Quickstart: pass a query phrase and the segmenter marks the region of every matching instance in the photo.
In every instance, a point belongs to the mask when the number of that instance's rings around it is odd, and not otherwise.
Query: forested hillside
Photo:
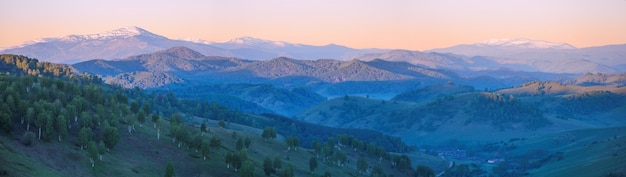
[[[162,93],[158,92],[148,93],[140,89],[129,89],[105,84],[97,77],[85,74],[77,75],[67,66],[49,63],[14,55],[1,55],[0,94],[0,130],[2,134],[0,150],[1,174],[12,176],[159,176],[175,173],[181,176],[258,176],[262,175],[299,176],[307,174],[340,176],[366,173],[376,176],[387,175],[412,175],[418,173],[434,173],[430,168],[423,166],[416,170],[407,156],[390,154],[386,151],[405,152],[412,149],[397,139],[370,130],[340,129],[313,125],[274,115],[254,115],[231,110],[222,105],[204,101],[179,99],[171,92]],[[312,149],[298,150],[302,146]],[[368,164],[372,164],[373,170],[368,169]]]

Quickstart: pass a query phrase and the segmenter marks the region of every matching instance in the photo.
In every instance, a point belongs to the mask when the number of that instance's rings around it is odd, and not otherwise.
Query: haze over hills
[[[466,44],[454,46],[448,48],[434,49],[421,52],[398,49],[394,50],[382,49],[356,49],[334,44],[318,46],[260,39],[252,37],[242,37],[223,42],[212,42],[194,39],[177,40],[158,35],[138,27],[126,27],[98,34],[82,35],[70,35],[62,37],[40,39],[5,49],[0,50],[0,53],[18,54],[58,63],[75,63],[95,59],[103,59],[107,60],[118,59],[154,52],[178,46],[183,46],[199,52],[206,56],[213,56],[230,57],[254,60],[267,60],[279,57],[285,57],[304,60],[333,59],[345,61],[357,58],[363,61],[378,59],[393,61],[403,61],[430,68],[469,71],[477,71],[496,70],[504,68],[525,72],[561,73],[580,74],[588,72],[615,73],[626,71],[626,45],[622,44],[583,48],[578,48],[566,43],[558,43],[520,38],[506,39],[492,39],[472,44]]]
[[[428,50],[427,52],[450,53],[468,56],[489,56],[491,60],[497,63],[509,65],[521,65],[529,67],[534,71],[538,71],[552,73],[583,73],[590,72],[613,73],[624,72],[624,66],[626,63],[626,44],[582,48],[578,48],[566,43],[554,43],[538,40],[521,39],[494,39],[472,44],[465,44],[444,48]]]
[[[199,82],[209,82],[216,80],[223,82],[236,82],[241,80],[255,82],[292,77],[308,78],[313,81],[332,83],[351,81],[379,81],[421,79],[451,79],[457,77],[454,73],[430,69],[402,62],[392,62],[383,60],[363,61],[358,60],[342,61],[329,59],[317,60],[300,60],[282,57],[261,61],[255,61],[223,57],[209,57],[185,47],[176,47],[165,50],[158,51],[154,53],[133,56],[120,60],[94,60],[77,63],[71,66],[81,72],[86,72],[107,77],[129,72],[167,72],[182,76],[187,80]]]
[[[280,57],[286,57],[306,60],[327,59],[350,60],[358,57],[364,54],[371,53],[375,53],[388,51],[384,49],[356,49],[334,44],[330,44],[322,46],[317,46],[302,44],[296,44],[280,41],[275,41],[267,40],[251,37],[240,37],[224,42],[207,42],[205,41],[202,43],[226,49],[231,50],[236,54],[236,57],[241,58],[257,60],[262,60]]]

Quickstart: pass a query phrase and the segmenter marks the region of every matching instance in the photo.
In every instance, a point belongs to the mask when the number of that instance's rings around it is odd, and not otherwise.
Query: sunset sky
[[[73,34],[89,34],[100,33],[128,26],[138,26],[154,33],[174,39],[187,38],[197,38],[209,41],[225,41],[232,38],[250,36],[263,39],[315,45],[324,45],[332,43],[357,48],[397,48],[413,50],[425,50],[461,44],[473,43],[493,38],[525,38],[569,43],[577,47],[584,47],[626,43],[626,0],[507,0],[503,1],[481,0],[325,0],[305,1],[271,0],[256,1],[248,0],[183,0],[179,1],[161,0],[111,0],[101,1],[67,0],[44,1],[36,0],[0,0],[0,48],[21,44],[26,41],[47,37],[57,37]]]

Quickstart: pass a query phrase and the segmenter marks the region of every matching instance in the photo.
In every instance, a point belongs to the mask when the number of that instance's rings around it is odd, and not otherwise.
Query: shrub
[[[28,131],[26,132],[25,133],[20,140],[21,143],[26,146],[30,146],[33,145],[36,137],[35,133]]]

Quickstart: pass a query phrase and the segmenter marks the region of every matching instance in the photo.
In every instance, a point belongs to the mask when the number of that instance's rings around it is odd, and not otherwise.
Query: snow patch
[[[288,45],[288,43],[280,41],[274,41],[261,39],[257,38],[249,37],[245,36],[247,37],[241,37],[232,39],[228,41],[224,42],[224,44],[228,44],[247,45],[251,46],[254,45],[267,45],[277,47],[284,47]]]
[[[205,44],[209,45],[215,43],[213,42],[202,39],[196,38],[184,38],[182,39],[178,39],[178,40],[191,42],[201,44]]]
[[[476,43],[475,44],[475,45],[482,46],[501,46],[516,47],[534,49],[575,49],[575,47],[569,44],[565,43],[556,43],[540,40],[532,40],[524,38],[503,38],[501,39],[491,39]]]
[[[165,38],[165,37],[157,35],[138,27],[133,26],[127,27],[101,33],[97,34],[79,35],[71,35],[59,38],[59,41],[66,42],[77,42],[91,40],[101,40],[120,39],[124,39],[133,37],[141,35],[144,36],[154,38]]]
[[[0,51],[8,50],[17,48],[21,48],[29,45],[33,45],[33,44],[49,42],[54,41],[60,39],[58,38],[40,38],[42,39],[37,39],[24,42],[21,44],[14,46],[4,48],[0,48]]]

